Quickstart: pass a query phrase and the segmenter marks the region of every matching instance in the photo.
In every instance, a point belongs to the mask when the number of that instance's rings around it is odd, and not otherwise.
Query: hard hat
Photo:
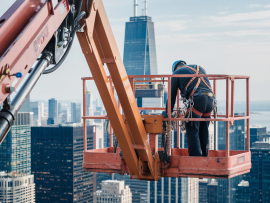
[[[172,72],[174,72],[177,66],[181,63],[181,64],[185,64],[186,66],[186,62],[182,60],[177,60],[179,61],[175,61],[172,66]]]

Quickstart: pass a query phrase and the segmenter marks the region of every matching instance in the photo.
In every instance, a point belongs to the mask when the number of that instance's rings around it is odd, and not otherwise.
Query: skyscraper
[[[91,92],[87,89],[86,92],[86,115],[88,116],[92,116],[93,114],[93,100]],[[93,125],[94,121],[93,123],[93,119],[88,120],[90,119],[87,120],[87,125]]]
[[[265,142],[255,142],[255,144],[251,149],[251,159],[252,167],[250,171],[250,173],[242,175],[244,180],[249,182],[248,194],[246,194],[246,188],[242,189],[243,194],[239,194],[239,196],[248,195],[250,195],[250,202],[258,202],[269,203],[270,201],[270,168],[270,144]]]
[[[48,118],[57,118],[58,116],[58,99],[53,98],[51,99],[50,99],[48,103],[49,104],[49,108],[48,112],[49,110]]]
[[[132,194],[132,202],[135,203],[147,203],[148,201],[148,182],[150,181],[146,181],[134,179],[130,179],[130,176],[128,175],[124,175],[114,174],[113,176],[113,180],[124,181],[125,183],[125,185],[129,186],[130,189]]]
[[[18,113],[14,124],[6,137],[3,142],[0,146],[0,171],[4,171],[8,173],[27,174],[31,174],[31,125],[30,121],[32,120],[33,114],[29,112],[27,113]]]
[[[81,123],[81,104],[76,102],[71,102],[71,122],[76,123]]]
[[[237,188],[236,192],[235,203],[249,203],[250,201],[249,184],[249,182],[247,181],[242,180],[238,185]]]
[[[115,203],[132,203],[132,194],[130,190],[129,186],[125,186],[125,185],[124,181],[108,180],[106,181],[104,181],[101,183],[102,187],[100,191],[95,192],[94,197],[94,203],[114,202]]]
[[[124,51],[124,59],[123,61],[128,75],[149,75],[158,73],[157,68],[156,48],[155,41],[155,37],[154,24],[151,17],[147,16],[147,2],[146,0],[145,9],[145,16],[137,16],[137,6],[135,1],[134,17],[130,17],[130,22],[126,22],[125,34]]]
[[[35,189],[34,176],[30,174],[28,175],[19,175],[14,173],[10,173],[0,172],[0,202],[3,203],[35,203]]]
[[[263,135],[264,137],[267,133],[266,131],[266,127],[258,126],[254,126],[250,128],[250,147],[253,147],[253,143],[255,143],[257,141],[263,141]]]
[[[35,185],[33,181],[34,177],[31,174],[31,130],[30,126],[33,115],[32,111],[27,113],[18,113],[14,124],[11,128],[7,136],[4,140],[0,147],[0,202],[16,202],[20,203],[25,202],[35,203]]]
[[[63,109],[63,102],[58,102],[58,118],[61,113],[62,113]]]
[[[208,185],[207,190],[207,195],[208,203],[218,203],[218,184],[217,180],[213,179],[212,179]],[[224,202],[226,201],[225,199]]]
[[[246,140],[245,135],[246,137],[245,126],[245,120],[236,120],[235,122],[234,120],[234,125],[229,127],[230,143],[230,150],[246,150]],[[218,149],[221,150],[225,150],[226,148],[226,123],[225,121],[222,121],[218,122]],[[241,113],[235,113],[235,115],[244,115]]]
[[[30,105],[30,93],[28,96],[21,107],[19,111],[20,112],[31,112]]]
[[[208,183],[208,179],[203,179],[199,180],[199,203],[208,203],[208,195],[207,197],[208,185],[207,187]]]
[[[146,84],[136,85],[135,96],[137,103],[138,107],[163,107],[164,91],[164,86],[163,84],[153,83],[151,84]],[[154,110],[148,110],[143,112],[146,114],[153,112],[157,112],[161,113],[160,111]]]
[[[30,108],[32,113],[33,111],[33,125],[37,126],[41,125],[41,116],[40,107],[38,103],[38,101],[34,101],[36,102],[30,102]]]
[[[58,99],[53,98],[49,100],[48,105],[48,119],[47,123],[48,125],[53,124],[57,124],[58,122],[57,117],[58,119]]]
[[[229,203],[235,203],[235,199],[239,185],[243,178],[242,175],[227,179],[218,179],[216,180],[212,179],[207,188],[208,192],[208,202],[216,202],[220,203],[224,202]],[[246,150],[246,138],[245,121],[243,120],[237,120],[232,127],[230,124],[229,128],[230,144],[229,142],[230,150]],[[225,150],[226,148],[226,122],[220,121],[222,122],[218,122],[218,150]],[[235,115],[244,115],[239,113],[235,113]]]
[[[32,127],[32,172],[35,176],[36,188],[36,196],[37,202],[69,202],[73,203],[80,202],[93,202],[93,173],[84,171],[82,167],[83,159],[84,142],[83,141],[83,128],[80,124],[75,124],[63,125],[58,125],[42,127]],[[87,126],[87,143],[88,149],[98,148],[102,148],[103,136],[103,129],[96,126]]]

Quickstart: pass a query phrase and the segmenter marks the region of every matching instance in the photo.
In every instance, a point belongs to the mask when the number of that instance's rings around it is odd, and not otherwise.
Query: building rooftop
[[[130,21],[134,22],[141,21],[152,21],[152,18],[148,16],[139,16],[135,17],[130,17]]]
[[[63,124],[53,124],[41,126],[33,126],[36,127],[83,127],[83,124],[81,123],[67,123]]]
[[[14,178],[28,176],[33,174],[18,174],[14,172],[6,173],[5,171],[1,171],[0,174],[0,178]]]
[[[247,181],[242,180],[238,185],[239,186],[245,187],[249,187],[249,182]]]
[[[257,125],[253,125],[249,128],[251,129],[252,128],[267,128],[265,126]]]
[[[206,178],[202,178],[204,179],[199,179],[199,183],[208,183],[208,179]]]
[[[212,179],[210,183],[208,185],[218,186],[218,182],[214,179]]]
[[[267,142],[257,141],[252,145],[254,146],[250,149],[268,149],[269,151],[270,147],[270,143]]]

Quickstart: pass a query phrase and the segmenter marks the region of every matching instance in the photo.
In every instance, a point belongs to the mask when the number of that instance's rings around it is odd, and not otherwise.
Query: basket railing
[[[246,120],[246,133],[247,137],[246,142],[246,151],[249,152],[250,150],[250,126],[249,119],[250,121],[249,100],[249,76],[231,75],[223,75],[203,74],[197,75],[191,74],[179,75],[175,74],[173,75],[131,75],[129,76],[131,88],[132,88],[135,96],[136,87],[136,83],[158,83],[167,84],[167,90],[168,96],[167,103],[168,109],[171,109],[171,82],[172,78],[189,77],[208,77],[210,81],[213,81],[213,91],[216,96],[217,90],[217,81],[224,80],[226,81],[225,93],[226,95],[226,109],[225,114],[218,114],[216,118],[212,114],[210,118],[189,118],[189,121],[214,121],[216,124],[216,121],[226,121],[226,157],[230,157],[230,150],[229,145],[230,141],[229,130],[229,126],[234,124],[234,121],[239,120]],[[235,80],[246,80],[246,115],[234,115],[235,86]],[[91,77],[82,78],[83,82],[83,120],[84,132],[84,150],[87,151],[87,130],[86,119],[108,119],[108,117],[104,115],[92,116],[86,115],[86,81],[94,79]],[[177,122],[177,148],[180,148],[180,134],[179,121],[188,121],[184,116],[172,117],[171,115],[171,111],[168,111],[168,118],[164,118],[163,121],[173,121]],[[165,107],[139,107],[139,110],[158,110],[162,111],[165,110]],[[113,145],[113,133],[110,125],[110,147],[114,146]],[[177,100],[176,104],[178,110],[179,108],[180,94],[178,90],[177,96]],[[114,93],[114,88],[112,80],[110,76],[108,76],[109,82],[111,87]],[[215,150],[217,150],[217,136],[215,133]],[[118,99],[118,107],[121,112],[121,105]]]

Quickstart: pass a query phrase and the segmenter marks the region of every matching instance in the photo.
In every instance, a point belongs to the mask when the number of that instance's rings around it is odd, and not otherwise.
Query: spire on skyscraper
[[[90,94],[91,93],[86,86],[86,94]]]
[[[137,0],[134,0],[134,17],[137,17],[137,6],[138,8]]]
[[[144,8],[145,12],[145,16],[147,16],[147,0],[145,0],[145,10]]]

